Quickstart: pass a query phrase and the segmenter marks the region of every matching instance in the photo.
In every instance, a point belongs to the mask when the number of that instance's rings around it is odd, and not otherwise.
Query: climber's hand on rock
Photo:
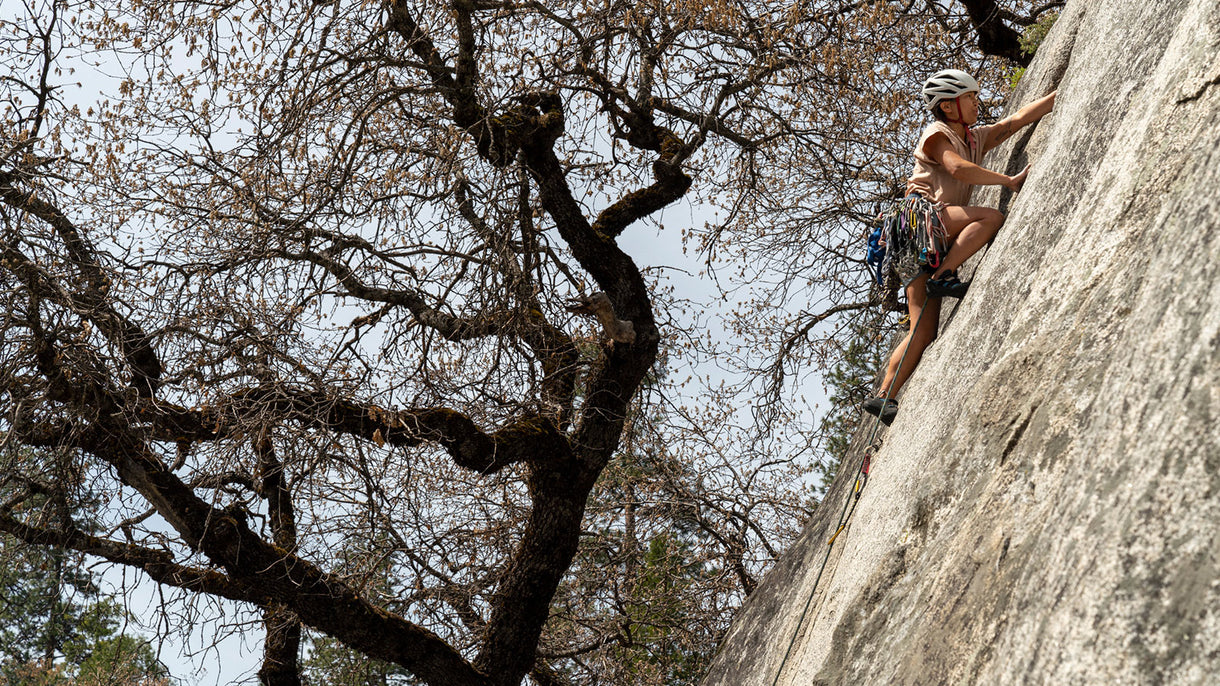
[[[1019,174],[1009,177],[1009,181],[1003,185],[1014,192],[1020,192],[1028,174],[1030,167],[1028,164]]]

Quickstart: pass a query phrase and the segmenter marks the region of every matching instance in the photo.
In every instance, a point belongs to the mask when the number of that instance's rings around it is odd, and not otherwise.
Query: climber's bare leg
[[[951,239],[950,250],[932,278],[938,278],[947,272],[955,271],[962,263],[994,238],[1005,218],[998,210],[984,207],[968,206],[947,206],[941,212],[942,222]]]
[[[885,379],[878,392],[879,397],[895,398],[903,385],[916,367],[924,351],[937,336],[941,303],[941,298],[927,298],[926,291],[927,275],[923,275],[913,281],[906,289],[910,322],[910,329],[906,337],[893,352],[888,364]]]

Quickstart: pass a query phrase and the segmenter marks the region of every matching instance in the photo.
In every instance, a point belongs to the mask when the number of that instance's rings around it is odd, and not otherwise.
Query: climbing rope
[[[827,542],[826,553],[823,560],[784,656],[770,686],[776,686],[790,656],[818,588],[832,551],[834,543],[847,526],[868,480],[871,469],[871,460],[879,446],[875,441],[881,423],[879,414],[874,423],[860,468],[857,472],[852,494],[847,498],[834,532]],[[901,371],[910,347],[909,340],[895,372],[895,380]],[[911,332],[917,331],[927,307],[926,300]],[[889,389],[884,400],[889,401]]]

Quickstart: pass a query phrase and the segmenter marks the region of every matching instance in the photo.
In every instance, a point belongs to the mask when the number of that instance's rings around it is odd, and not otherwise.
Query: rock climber
[[[998,210],[968,205],[973,185],[1000,185],[1019,192],[1028,174],[1029,166],[1013,177],[981,167],[984,154],[1004,142],[1020,129],[1041,119],[1054,108],[1055,91],[1021,108],[1017,113],[991,125],[975,126],[979,115],[978,82],[964,70],[946,69],[926,80],[921,94],[935,121],[925,128],[914,151],[914,169],[907,182],[906,196],[887,211],[885,237],[893,265],[906,291],[911,330],[893,352],[877,396],[864,401],[864,409],[889,426],[898,411],[897,394],[918,363],[926,347],[936,338],[942,297],[964,297],[969,284],[959,281],[955,270],[996,235],[1005,218]]]

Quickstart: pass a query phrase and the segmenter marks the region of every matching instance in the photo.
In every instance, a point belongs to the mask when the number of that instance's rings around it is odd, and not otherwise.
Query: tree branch
[[[114,424],[89,428],[80,433],[79,445],[114,467],[123,483],[139,491],[178,532],[186,543],[226,569],[229,578],[240,585],[260,589],[263,607],[274,604],[291,607],[302,621],[373,657],[401,664],[423,679],[441,686],[480,685],[489,683],[485,675],[476,670],[439,636],[369,603],[345,583],[278,545],[270,544],[251,531],[243,517],[233,512],[215,509],[200,499],[125,427]]]
[[[14,187],[15,178],[9,173],[0,173],[0,201],[19,211],[39,218],[52,227],[64,242],[71,261],[85,276],[88,287],[71,295],[54,283],[35,263],[24,256],[12,242],[7,242],[2,250],[4,259],[29,288],[92,321],[108,339],[119,346],[132,372],[132,384],[142,396],[151,396],[157,391],[162,373],[162,367],[148,336],[140,327],[118,313],[106,299],[111,283],[98,264],[95,251],[73,224],[52,204],[39,198],[32,192],[22,192]]]
[[[977,34],[979,49],[984,53],[1006,58],[1023,66],[1028,66],[1032,58],[1023,52],[1020,46],[1020,34],[1002,21],[1001,11],[994,0],[962,0],[962,3]]]
[[[114,563],[142,570],[157,582],[195,592],[202,592],[233,600],[258,604],[265,601],[265,597],[248,586],[234,582],[224,574],[211,570],[200,569],[174,563],[170,553],[127,543],[122,543],[86,534],[77,530],[64,530],[30,526],[14,518],[6,511],[0,513],[0,530],[32,545],[50,545],[89,554]]]
[[[454,122],[473,137],[480,156],[497,167],[505,167],[512,163],[524,143],[534,140],[555,141],[563,129],[563,119],[558,97],[552,94],[536,94],[520,99],[521,104],[492,118],[478,101],[473,87],[477,76],[474,56],[475,46],[472,22],[473,4],[466,0],[459,0],[454,4],[459,46],[456,69],[451,69],[443,60],[432,41],[418,24],[404,0],[391,0],[386,28],[402,37],[411,49],[424,63],[434,85],[452,108]]]
[[[264,608],[263,622],[266,633],[262,666],[258,674],[264,686],[297,686],[301,683],[299,661],[301,637],[301,621],[290,608],[279,603]],[[270,438],[270,428],[265,428],[253,441],[260,479],[259,492],[267,503],[269,520],[274,544],[284,549],[295,552],[297,548],[297,535],[294,509],[281,462],[277,456]]]
[[[166,441],[211,441],[232,435],[238,429],[267,421],[290,422],[399,447],[412,447],[425,442],[434,442],[445,448],[457,465],[482,474],[494,473],[511,464],[536,459],[558,459],[569,454],[568,441],[552,422],[542,417],[526,416],[491,433],[482,432],[466,415],[446,408],[426,408],[394,411],[317,392],[268,387],[250,389],[233,395],[223,402],[201,409],[190,409],[159,402],[147,409],[152,424],[154,439]]]

